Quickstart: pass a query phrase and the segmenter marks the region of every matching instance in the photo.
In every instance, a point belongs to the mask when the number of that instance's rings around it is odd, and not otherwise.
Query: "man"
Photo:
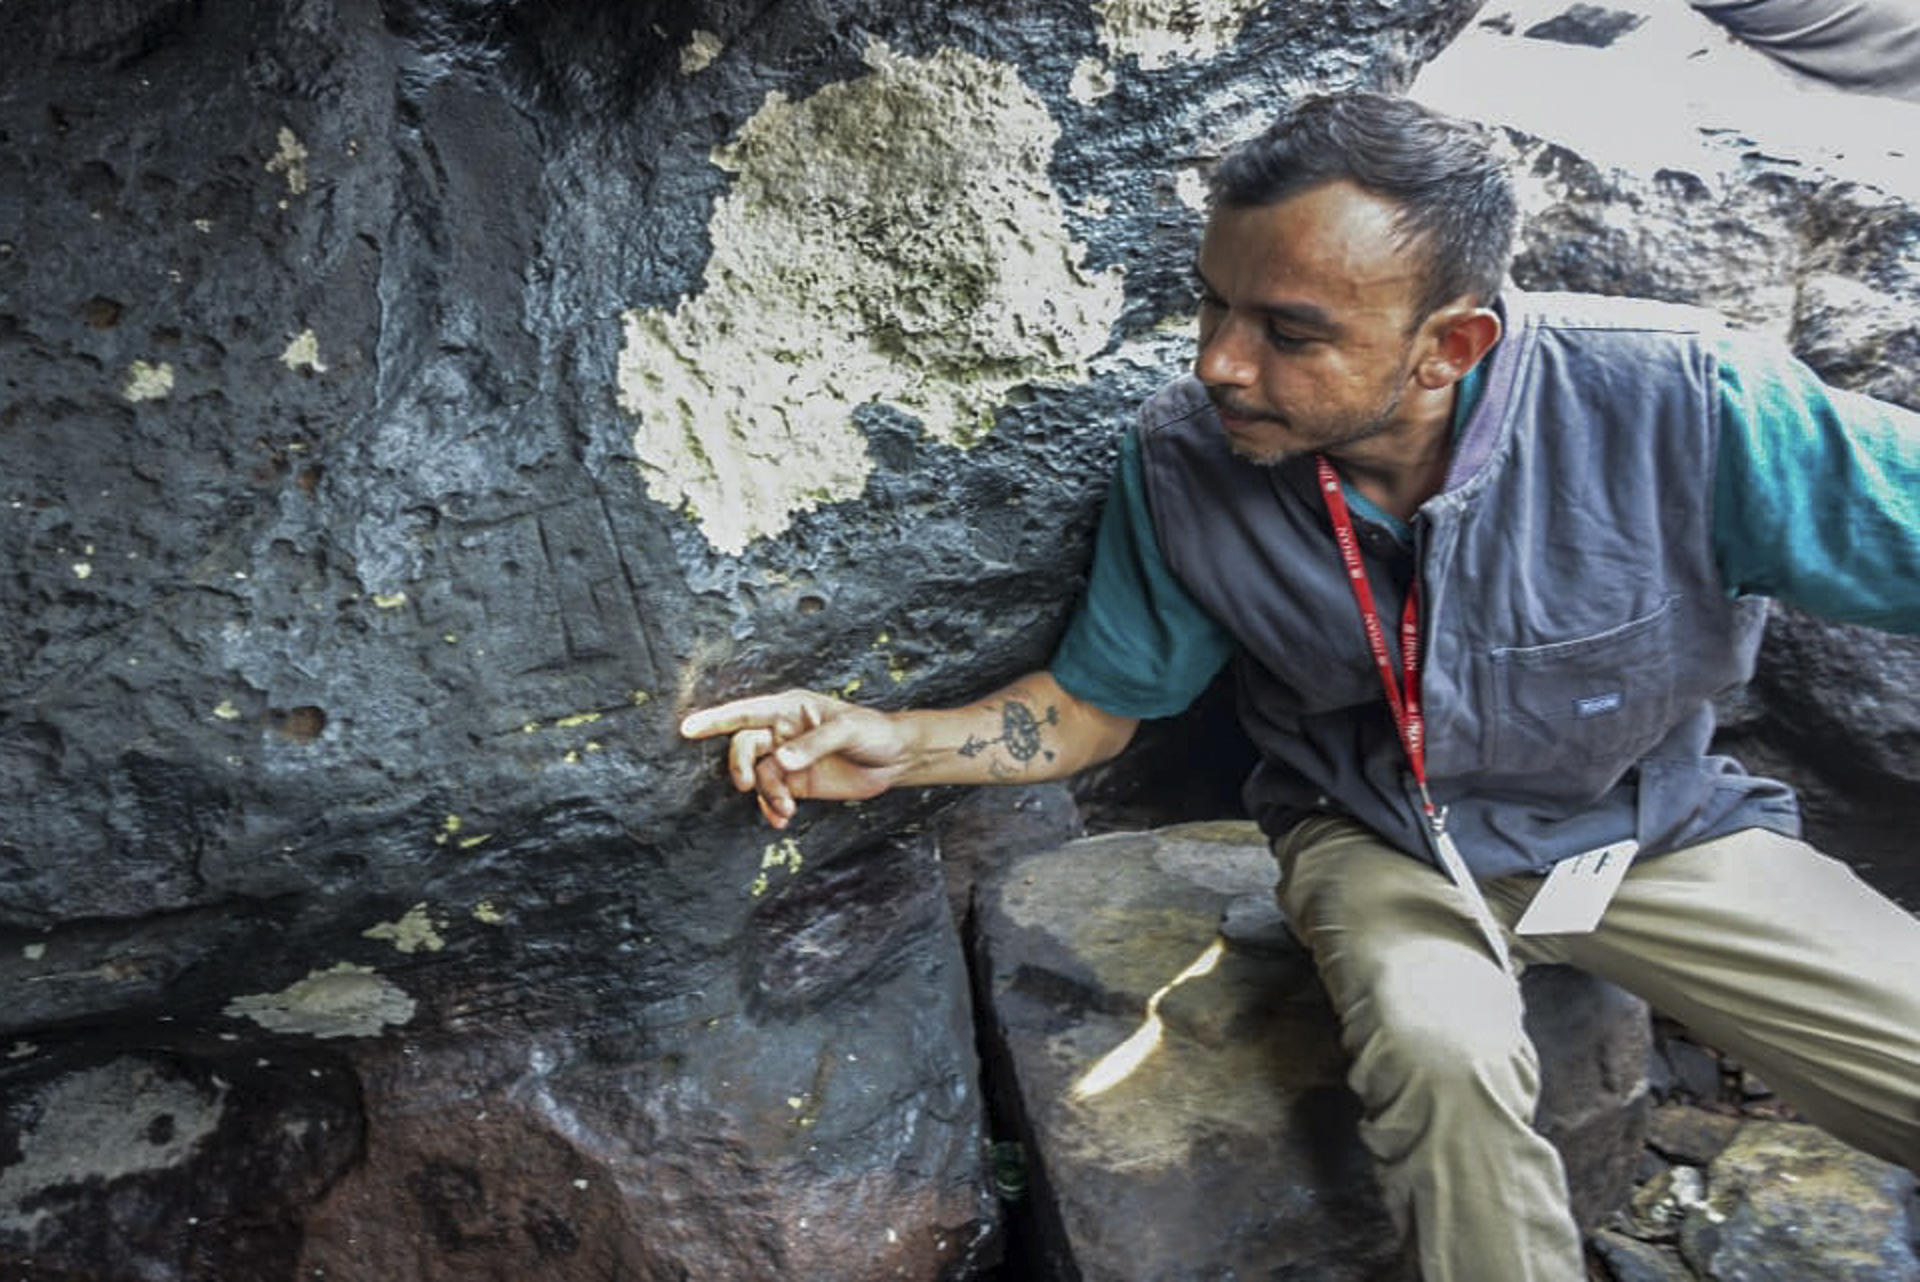
[[[1516,218],[1507,176],[1478,131],[1396,98],[1355,95],[1311,100],[1221,162],[1196,267],[1201,317],[1194,375],[1159,392],[1124,442],[1086,597],[1049,668],[963,709],[885,714],[803,692],[746,700],[689,716],[686,735],[730,734],[730,775],[782,827],[800,799],[868,797],[894,785],[1058,778],[1117,753],[1141,718],[1178,712],[1231,659],[1244,723],[1262,758],[1245,794],[1281,862],[1280,898],[1340,1013],[1367,1144],[1429,1282],[1564,1282],[1584,1276],[1559,1159],[1530,1126],[1539,1087],[1511,960],[1571,963],[1620,983],[1738,1057],[1814,1119],[1863,1149],[1920,1166],[1920,924],[1800,841],[1791,792],[1708,753],[1712,697],[1749,675],[1769,593],[1841,618],[1920,631],[1920,430],[1908,412],[1825,387],[1788,357],[1656,304],[1527,297],[1502,288]]]
[[[1908,0],[1690,0],[1694,8],[1793,71],[1839,88],[1920,102],[1920,11]]]

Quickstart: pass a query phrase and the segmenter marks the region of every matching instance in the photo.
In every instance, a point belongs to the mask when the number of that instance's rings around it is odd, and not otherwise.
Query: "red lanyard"
[[[1353,521],[1338,477],[1325,455],[1316,455],[1317,474],[1334,532],[1393,719],[1419,790],[1428,819],[1438,827],[1439,813],[1428,794],[1425,760],[1425,723],[1420,701],[1420,656],[1418,578],[1410,582],[1400,624],[1401,675],[1396,674],[1385,631],[1358,544]]]

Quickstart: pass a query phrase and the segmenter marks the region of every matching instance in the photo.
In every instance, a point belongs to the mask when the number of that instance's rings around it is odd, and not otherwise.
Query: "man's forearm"
[[[1108,713],[1065,692],[1046,671],[1031,674],[971,705],[942,711],[910,711],[897,714],[912,739],[911,763],[896,784],[915,785],[1038,782],[1062,778],[1113,757],[1128,743],[1138,721]]]

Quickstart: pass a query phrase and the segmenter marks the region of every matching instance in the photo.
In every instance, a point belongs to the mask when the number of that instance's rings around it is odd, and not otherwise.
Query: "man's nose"
[[[1194,375],[1204,384],[1211,386],[1248,386],[1254,381],[1255,367],[1247,340],[1246,327],[1229,313],[1209,328],[1202,328],[1194,362]]]

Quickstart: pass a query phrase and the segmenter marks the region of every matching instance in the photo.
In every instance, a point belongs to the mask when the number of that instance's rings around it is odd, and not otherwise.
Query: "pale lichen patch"
[[[1079,104],[1088,105],[1112,93],[1117,86],[1110,67],[1103,61],[1093,58],[1083,58],[1076,64],[1069,83],[1069,95]]]
[[[1013,67],[949,49],[920,60],[873,43],[866,54],[872,73],[795,103],[776,93],[713,160],[735,178],[708,225],[712,249],[702,290],[673,309],[628,311],[618,373],[620,405],[639,419],[633,445],[649,491],[658,502],[690,512],[714,547],[737,555],[751,540],[780,534],[798,513],[859,496],[873,465],[853,413],[861,405],[884,402],[918,418],[930,436],[950,445],[968,446],[983,436],[1010,390],[1029,383],[1085,381],[1089,359],[1104,348],[1122,301],[1121,270],[1089,272],[1047,171],[1059,128]]]
[[[1251,15],[1265,0],[1094,0],[1092,7],[1101,18],[1100,38],[1114,58],[1134,56],[1142,70],[1158,70],[1182,61],[1202,60],[1218,56],[1230,47]]]
[[[326,372],[327,366],[320,360],[317,337],[311,328],[303,331],[292,339],[280,357],[283,364],[290,370],[297,373],[317,374]]]
[[[203,1139],[214,1133],[223,1117],[226,1090],[216,1078],[209,1088],[165,1076],[143,1061],[123,1059],[61,1077],[44,1088],[38,1099],[37,1117],[19,1128],[17,1157],[0,1170],[0,1228],[24,1232],[54,1212],[47,1198],[33,1196],[50,1187],[91,1182],[103,1185],[126,1176],[181,1166]],[[154,1125],[162,1117],[169,1119],[163,1128]]]
[[[1198,170],[1193,168],[1183,168],[1176,172],[1174,179],[1175,194],[1182,204],[1197,212],[1206,213],[1209,202],[1208,183]]]
[[[685,75],[693,75],[705,69],[718,57],[724,46],[719,36],[712,32],[704,30],[695,30],[688,44],[680,51],[679,70]]]
[[[127,376],[122,389],[123,398],[131,402],[138,402],[161,399],[170,395],[174,386],[174,370],[168,362],[151,363],[136,359],[129,366]]]
[[[397,921],[379,923],[361,932],[364,938],[390,941],[399,952],[410,954],[419,951],[437,952],[445,948],[445,939],[438,933],[437,924],[431,917],[424,902],[415,905]]]
[[[289,128],[283,126],[277,131],[277,153],[266,162],[267,172],[284,174],[290,195],[304,195],[308,188],[308,174],[306,166],[309,154],[305,146]]]
[[[224,1014],[249,1019],[271,1031],[303,1034],[321,1038],[377,1036],[387,1027],[403,1025],[415,1015],[416,1001],[371,968],[342,962],[325,971],[317,970],[280,992],[239,997],[227,1004]]]

